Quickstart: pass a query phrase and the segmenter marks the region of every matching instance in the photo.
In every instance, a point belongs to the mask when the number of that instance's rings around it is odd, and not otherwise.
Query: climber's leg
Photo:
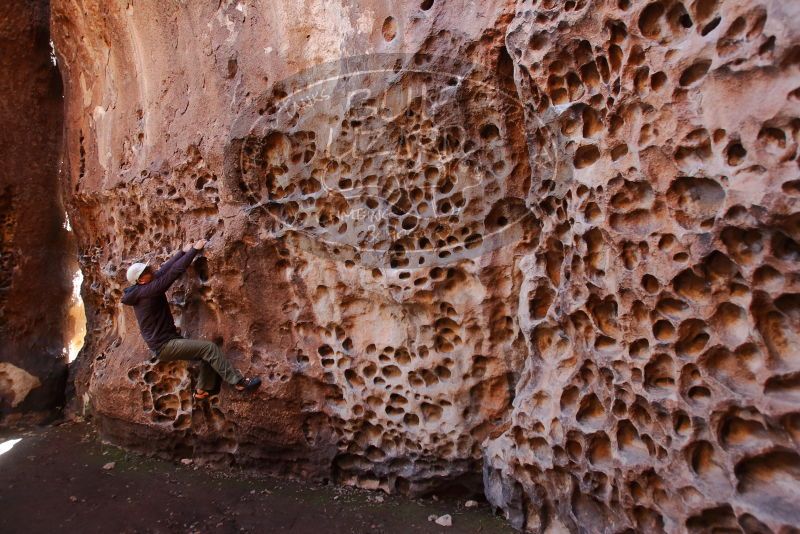
[[[203,354],[202,359],[209,365],[228,383],[234,385],[241,381],[243,377],[224,355],[219,347],[215,344],[211,342],[200,342],[206,344],[205,350]]]
[[[217,374],[230,384],[237,384],[243,377],[225,357],[220,349],[215,343],[203,340],[185,339],[173,339],[166,343],[160,350],[158,354],[159,361],[189,360],[202,360],[203,364],[198,381],[198,388],[207,391],[213,388],[217,378],[213,375]]]
[[[219,376],[211,366],[206,361],[202,361],[201,367],[198,378],[197,387],[198,389],[206,391],[213,391],[218,388]]]

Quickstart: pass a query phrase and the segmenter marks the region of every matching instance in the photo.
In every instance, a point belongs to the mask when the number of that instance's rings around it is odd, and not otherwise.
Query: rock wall
[[[64,350],[67,333],[65,314],[71,288],[68,267],[76,262],[68,257],[69,246],[58,174],[62,133],[62,89],[60,75],[52,60],[49,39],[49,8],[47,0],[20,3],[7,2],[0,5],[0,422],[8,423],[23,416],[36,420],[47,418],[64,403],[64,389],[67,377],[67,357]]]
[[[57,2],[53,6],[54,39],[65,84],[70,211],[80,245],[89,328],[87,342],[75,368],[76,408],[90,410],[106,437],[132,447],[215,459],[372,488],[417,493],[453,486],[480,487],[516,528],[531,531],[786,531],[799,522],[800,466],[798,240],[800,93],[800,5],[785,2],[681,1],[390,2],[361,5],[332,2]],[[191,403],[191,367],[183,363],[150,365],[132,313],[119,303],[127,265],[143,258],[163,260],[184,242],[208,237],[207,250],[169,294],[184,334],[215,340],[244,372],[260,374],[266,383],[253,398],[225,389],[209,403]]]

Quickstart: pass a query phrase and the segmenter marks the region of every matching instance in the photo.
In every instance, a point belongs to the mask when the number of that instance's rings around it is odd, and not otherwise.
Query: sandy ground
[[[22,438],[11,450],[0,456],[0,533],[89,532],[160,533],[173,532],[190,533],[279,532],[308,533],[514,533],[502,518],[494,516],[485,501],[474,508],[465,509],[463,500],[414,499],[352,488],[284,480],[238,471],[224,471],[143,457],[100,442],[88,423],[66,423],[20,431],[0,430],[0,442]],[[427,520],[429,515],[451,514],[453,523],[452,527],[443,527]]]

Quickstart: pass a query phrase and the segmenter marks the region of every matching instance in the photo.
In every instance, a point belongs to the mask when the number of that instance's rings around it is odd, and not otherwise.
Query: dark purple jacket
[[[198,251],[193,248],[188,252],[179,251],[161,266],[159,270],[154,273],[154,278],[149,284],[136,284],[125,289],[121,302],[127,305],[133,306],[136,318],[142,335],[151,351],[156,353],[167,341],[181,337],[177,332],[165,293],[177,278],[186,271]]]

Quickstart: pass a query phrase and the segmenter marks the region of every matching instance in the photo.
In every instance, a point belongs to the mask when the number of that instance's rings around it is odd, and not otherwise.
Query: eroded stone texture
[[[799,54],[796,4],[704,1],[634,3],[624,1],[601,3],[581,2],[522,4],[506,36],[523,99],[540,112],[553,105],[568,105],[558,124],[572,146],[565,155],[575,170],[570,184],[534,183],[543,222],[541,248],[521,260],[521,300],[531,303],[517,316],[531,351],[517,386],[510,429],[485,445],[485,479],[491,500],[504,505],[514,524],[534,531],[552,525],[592,525],[591,530],[614,531],[632,527],[645,531],[776,530],[800,523],[796,503],[800,490],[797,421],[797,309],[797,218]]]
[[[778,531],[800,522],[794,502],[800,493],[797,260],[798,138],[800,134],[800,8],[784,2],[689,2],[427,2],[363,5],[227,2],[175,7],[156,4],[55,3],[53,21],[66,88],[72,219],[81,245],[89,332],[76,375],[77,401],[90,408],[108,438],[145,449],[194,454],[390,491],[422,492],[455,483],[474,487],[481,471],[487,496],[517,528],[533,531],[711,530]],[[188,239],[209,237],[208,249],[170,294],[184,334],[216,340],[239,367],[267,379],[253,398],[223,390],[217,400],[192,406],[190,369],[183,363],[150,365],[132,313],[119,304],[127,265],[152,253],[160,261]],[[339,58],[366,55],[397,61],[360,79]],[[372,227],[360,223],[353,211],[388,208]],[[308,79],[336,81],[308,93]]]
[[[65,347],[66,306],[70,291],[67,254],[68,248],[58,175],[59,151],[62,134],[62,88],[58,70],[52,61],[49,39],[49,9],[47,0],[20,3],[4,2],[0,7],[0,363],[0,421],[24,416],[41,420],[63,403],[65,382],[67,377]]]

